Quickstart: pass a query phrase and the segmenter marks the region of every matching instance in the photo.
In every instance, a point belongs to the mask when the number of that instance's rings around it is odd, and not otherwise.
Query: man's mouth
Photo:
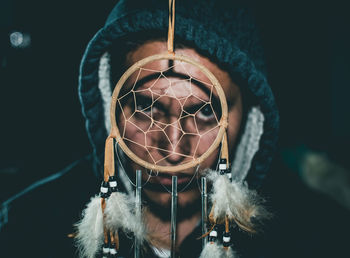
[[[159,173],[158,175],[151,178],[144,186],[144,188],[145,188],[152,191],[156,191],[167,192],[171,191],[172,185],[172,176],[177,176],[178,178],[177,185],[178,191],[180,191],[186,187],[188,190],[192,188],[196,185],[195,182],[196,182],[195,175],[191,175],[182,173]]]
[[[179,173],[168,174],[166,173],[159,173],[157,177],[155,179],[155,183],[158,183],[168,187],[172,185],[172,176],[177,176],[177,182],[179,186],[186,184],[188,184],[191,180],[193,176],[194,175],[190,175]]]

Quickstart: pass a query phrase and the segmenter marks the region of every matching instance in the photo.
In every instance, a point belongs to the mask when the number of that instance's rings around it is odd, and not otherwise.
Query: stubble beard
[[[164,222],[169,222],[171,219],[171,197],[164,203],[162,203],[152,200],[144,190],[142,198],[144,206],[148,209],[147,210]],[[189,200],[184,203],[178,201],[177,212],[177,218],[176,218],[178,223],[191,218],[201,210],[201,200],[199,196],[191,200]],[[169,197],[171,196],[169,192]]]

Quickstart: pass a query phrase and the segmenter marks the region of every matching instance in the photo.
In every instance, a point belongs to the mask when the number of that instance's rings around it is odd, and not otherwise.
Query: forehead
[[[192,48],[182,48],[175,51],[180,55],[184,55],[200,63],[213,73],[220,83],[223,89],[228,100],[233,99],[239,94],[239,88],[232,81],[228,73],[225,71],[219,68],[219,66],[214,63],[206,57],[199,54]],[[211,85],[210,80],[196,67],[192,65],[187,63],[181,62],[181,65],[177,65],[176,62],[170,65],[169,60],[161,60],[153,63],[147,64],[144,68],[158,71],[165,70],[174,65],[174,72],[185,75],[189,75],[192,76],[200,82],[202,87],[210,87],[207,85]],[[166,42],[160,41],[151,41],[145,43],[127,55],[127,65],[130,66],[142,59],[148,57],[152,55],[163,53],[167,51],[167,47]],[[147,75],[147,71],[144,71],[141,77]]]
[[[134,91],[145,94],[150,93],[160,96],[161,95],[172,97],[179,99],[187,98],[192,95],[195,96],[204,101],[209,101],[212,95],[216,96],[217,95],[215,87],[204,73],[200,69],[195,66],[182,61],[176,60],[163,59],[150,62],[138,69],[129,77],[126,83],[129,86],[126,88],[133,88]]]

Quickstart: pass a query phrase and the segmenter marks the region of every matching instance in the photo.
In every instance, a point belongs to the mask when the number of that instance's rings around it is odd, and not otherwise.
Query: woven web
[[[213,143],[219,131],[219,122],[221,115],[221,107],[214,87],[206,76],[197,68],[184,62],[163,60],[153,62],[139,68],[129,77],[118,96],[116,111],[117,125],[122,138],[130,150],[143,160],[152,164],[165,166],[182,164],[193,161],[205,153]],[[161,70],[155,70],[154,67],[165,67]],[[164,66],[164,61],[169,64]]]

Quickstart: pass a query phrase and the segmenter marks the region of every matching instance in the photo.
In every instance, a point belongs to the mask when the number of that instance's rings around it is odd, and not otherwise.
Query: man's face
[[[176,166],[190,161],[200,156],[207,151],[214,141],[219,130],[218,124],[221,114],[219,98],[209,79],[196,66],[178,61],[161,60],[147,64],[144,69],[133,74],[126,83],[133,85],[136,80],[138,82],[131,97],[125,99],[123,107],[123,116],[119,111],[118,120],[119,129],[127,140],[125,141],[131,151],[140,158],[150,163],[165,166]],[[200,194],[196,181],[203,169],[215,167],[220,149],[216,149],[205,161],[201,163],[199,169],[192,168],[174,173],[159,172],[157,176],[149,177],[148,173],[143,173],[143,182],[148,181],[144,190],[147,199],[161,207],[168,207],[170,202],[170,194],[163,189],[171,190],[171,175],[178,175],[178,204],[180,209],[189,206],[199,200]],[[220,83],[226,95],[228,104],[228,133],[229,149],[233,148],[240,126],[242,114],[242,102],[239,88],[233,83],[228,74],[208,59],[198,54],[194,49],[188,48],[175,50],[177,54],[187,56],[202,64],[213,73]],[[153,55],[166,52],[167,48],[166,42],[158,41],[152,41],[144,44],[127,55],[127,65],[131,65],[144,58]],[[137,169],[145,170],[132,161],[129,167],[132,174]],[[162,75],[154,71],[165,71]],[[186,187],[190,182],[193,187]]]

